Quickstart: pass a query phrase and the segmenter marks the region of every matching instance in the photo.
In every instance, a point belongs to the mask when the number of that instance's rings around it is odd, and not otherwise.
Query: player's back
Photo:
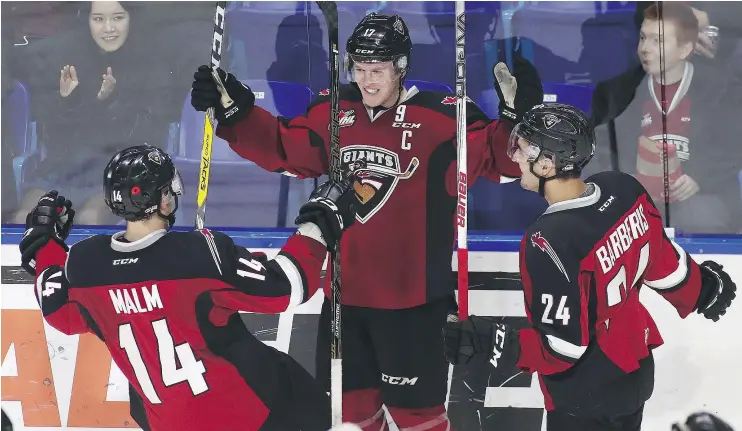
[[[571,304],[580,304],[580,323],[574,322],[576,331],[586,337],[587,347],[577,363],[568,371],[579,383],[571,382],[559,375],[542,377],[557,405],[559,400],[574,399],[575,389],[591,387],[594,392],[611,385],[615,385],[614,398],[621,392],[616,381],[621,379],[633,394],[630,398],[637,399],[637,391],[648,397],[651,390],[648,386],[653,373],[650,359],[650,349],[663,343],[654,322],[639,300],[639,290],[651,261],[653,247],[660,248],[664,235],[661,217],[642,187],[633,177],[622,173],[608,172],[594,175],[585,180],[593,190],[585,196],[551,205],[528,232],[533,243],[543,249],[553,249],[550,244],[559,244],[552,259],[564,268],[563,274],[574,274],[574,291],[568,294],[581,296]],[[626,379],[626,375],[642,367],[647,373]],[[600,397],[594,394],[597,404]]]
[[[142,397],[152,429],[203,430],[256,429],[268,415],[273,389],[276,385],[281,358],[278,352],[255,339],[245,328],[238,313],[229,308],[230,287],[223,279],[225,247],[208,230],[184,233],[159,231],[139,241],[128,243],[112,240],[111,236],[94,236],[71,247],[66,268],[71,285],[70,300],[78,303],[93,323],[91,328],[107,345],[116,363]],[[228,419],[219,412],[229,413]]]

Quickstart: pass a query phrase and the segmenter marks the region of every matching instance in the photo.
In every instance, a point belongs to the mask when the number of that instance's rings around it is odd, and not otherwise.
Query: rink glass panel
[[[735,234],[740,232],[742,147],[738,144],[742,62],[742,28],[730,17],[737,16],[734,5],[704,1],[704,10],[689,11],[696,20],[696,29],[688,16],[663,4],[664,38],[640,37],[644,14],[634,2],[468,2],[466,27],[467,93],[491,118],[497,119],[498,98],[493,88],[492,66],[500,61],[511,64],[516,48],[537,66],[544,84],[544,103],[571,103],[591,115],[596,125],[596,155],[586,174],[614,168],[639,177],[678,234]],[[177,224],[185,227],[193,224],[204,117],[190,107],[189,90],[195,68],[209,62],[214,10],[213,2],[166,2],[126,3],[119,9],[74,2],[3,2],[2,121],[2,223],[17,223],[41,190],[57,189],[75,202],[79,225],[110,225],[120,223],[102,206],[102,170],[114,150],[143,141],[160,146],[173,155],[185,181],[185,195],[181,198]],[[304,112],[309,102],[329,84],[327,30],[324,18],[314,2],[229,2],[222,66],[247,83],[256,94],[256,104],[278,115],[293,117]],[[297,179],[266,171],[235,154],[224,141],[215,138],[206,219],[208,226],[264,228],[291,227],[298,209],[319,179]],[[401,15],[409,26],[413,43],[407,84],[423,89],[454,88],[454,2],[339,2],[341,59],[352,28],[369,11]],[[540,196],[520,189],[518,182],[500,184],[481,179],[469,191],[469,229],[475,231],[522,232],[547,206]],[[60,72],[66,65],[75,66],[79,84],[66,98],[60,95]],[[115,91],[102,101],[96,98],[108,66],[116,80]],[[665,206],[665,184],[670,192]],[[666,116],[660,112],[664,97]]]

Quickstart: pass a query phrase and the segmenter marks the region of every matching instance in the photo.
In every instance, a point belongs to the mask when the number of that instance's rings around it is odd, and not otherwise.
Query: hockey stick
[[[339,127],[339,47],[338,14],[336,2],[330,1],[318,1],[317,4],[326,19],[329,42],[330,96],[330,164],[329,175],[331,180],[339,182],[343,179],[340,162]],[[331,301],[332,319],[331,330],[333,335],[331,342],[331,393],[332,425],[336,426],[342,424],[342,366],[341,333],[340,248],[339,241],[331,253],[332,270],[331,283]]]
[[[214,136],[215,112],[215,108],[209,108],[206,113],[204,124],[204,129],[200,167],[199,172],[199,184],[197,194],[197,206],[195,222],[196,229],[203,229],[205,221],[205,207],[207,198],[209,182],[213,140]],[[222,47],[223,47],[224,25],[226,9],[226,1],[217,1],[216,6],[210,63],[212,68],[212,74],[219,90],[221,94],[221,105],[226,108],[230,106],[234,103],[225,90],[220,78],[216,72],[216,68],[220,66]]]
[[[468,318],[468,262],[467,237],[467,194],[468,190],[467,171],[467,164],[466,105],[467,101],[466,90],[465,26],[465,1],[460,0],[455,2],[456,28],[456,95],[457,131],[456,135],[457,141],[457,207],[456,211],[458,278],[458,291],[459,319],[464,320]]]
[[[393,172],[389,172],[383,171],[382,173],[396,177],[400,179],[409,179],[414,173],[419,165],[419,160],[417,157],[413,157],[408,166],[406,171],[397,173]],[[378,173],[380,172],[372,169],[364,168],[357,168],[352,171],[357,176],[366,173]]]
[[[660,48],[659,52],[660,66],[660,97],[662,132],[662,157],[664,204],[665,216],[664,220],[666,229],[670,227],[670,195],[669,172],[669,161],[667,119],[667,109],[668,109],[666,89],[666,58],[664,44]],[[658,1],[659,35],[663,41],[665,32],[663,14],[663,3]]]

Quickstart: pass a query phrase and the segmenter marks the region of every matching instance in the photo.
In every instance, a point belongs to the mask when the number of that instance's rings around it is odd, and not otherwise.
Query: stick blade
[[[336,2],[332,1],[317,1],[316,3],[322,12],[326,19],[329,27],[336,28],[338,27],[338,13],[337,6]]]

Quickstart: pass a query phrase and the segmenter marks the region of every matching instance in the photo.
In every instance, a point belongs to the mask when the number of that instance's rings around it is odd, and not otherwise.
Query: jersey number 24
[[[613,277],[605,285],[607,307],[612,307],[621,303],[628,294],[628,291],[636,286],[642,278],[649,262],[649,243],[645,243],[640,250],[639,256],[636,266],[632,283],[628,285],[627,264],[621,264]],[[541,298],[544,305],[544,312],[542,316],[542,322],[546,324],[553,324],[555,320],[561,320],[563,325],[567,325],[570,318],[569,309],[566,305],[567,300],[567,296],[562,296],[556,308],[554,318],[551,317],[551,312],[556,302],[552,294],[547,293],[543,293]]]

